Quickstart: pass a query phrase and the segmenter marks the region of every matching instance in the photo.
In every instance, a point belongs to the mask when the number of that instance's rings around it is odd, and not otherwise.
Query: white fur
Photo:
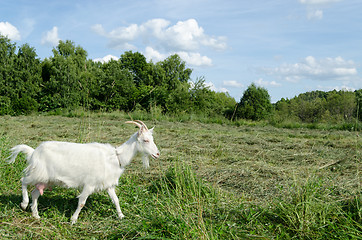
[[[78,196],[79,200],[78,207],[71,219],[73,225],[76,222],[80,211],[84,205],[88,196],[96,191],[106,190],[116,207],[119,217],[123,218],[124,216],[120,209],[118,200],[115,190],[119,179],[125,168],[131,161],[137,152],[143,153],[143,163],[145,167],[149,166],[147,155],[151,155],[154,159],[159,157],[159,152],[156,145],[154,144],[152,135],[153,129],[149,130],[141,121],[131,122],[127,123],[133,123],[140,127],[139,131],[132,135],[130,139],[119,147],[115,148],[108,144],[92,143],[85,144],[50,141],[41,143],[35,150],[27,145],[17,145],[11,149],[12,153],[10,157],[9,163],[13,163],[20,152],[26,153],[28,165],[24,171],[24,176],[22,179],[22,184],[23,200],[20,206],[25,210],[29,202],[27,188],[28,184],[37,186],[32,193],[32,214],[35,218],[39,218],[37,207],[37,199],[42,194],[44,189],[53,185],[58,185],[70,188],[82,188],[82,193]]]

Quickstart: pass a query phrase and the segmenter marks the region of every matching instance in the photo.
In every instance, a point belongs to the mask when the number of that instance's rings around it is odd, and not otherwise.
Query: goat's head
[[[137,120],[133,121],[128,121],[125,123],[130,123],[134,124],[139,127],[139,130],[137,134],[137,147],[140,152],[143,153],[143,158],[142,156],[144,166],[145,168],[149,167],[149,163],[148,156],[149,154],[152,158],[157,159],[160,155],[159,151],[153,139],[153,127],[152,129],[148,129],[146,125],[141,121],[140,120]]]

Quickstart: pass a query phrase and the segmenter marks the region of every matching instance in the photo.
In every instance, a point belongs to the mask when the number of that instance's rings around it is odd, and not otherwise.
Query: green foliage
[[[193,86],[189,89],[193,108],[192,111],[196,113],[204,113],[210,116],[227,116],[228,113],[232,111],[236,103],[235,99],[231,97],[228,93],[224,93],[220,92],[218,93],[209,89],[205,84],[205,77],[201,77],[196,79],[196,81],[192,83]]]
[[[9,39],[0,35],[0,96],[5,96],[9,98],[11,101],[12,95],[12,87],[11,85],[14,78],[14,68],[16,57],[16,48],[15,44],[12,44]]]
[[[271,112],[272,108],[269,92],[266,89],[261,87],[257,87],[255,84],[251,84],[244,93],[238,105],[236,113],[236,117],[239,118],[254,120],[260,120],[265,118]]]
[[[76,47],[73,42],[68,40],[64,42],[59,40],[59,45],[53,49],[53,56],[49,60],[45,60],[43,64],[43,88],[40,95],[40,100],[42,104],[41,110],[46,111],[53,110],[57,108],[72,108],[84,105],[84,103],[88,93],[87,84],[83,75],[87,70],[86,59],[87,55],[86,51],[79,46]]]
[[[162,84],[167,86],[168,90],[172,90],[176,89],[179,85],[181,83],[189,82],[192,71],[192,70],[188,68],[186,68],[186,62],[181,59],[181,58],[176,54],[170,56],[158,64],[164,69],[165,78],[164,76],[164,81],[166,81]]]
[[[35,49],[27,44],[18,47],[6,37],[0,36],[0,115],[14,115],[29,114],[37,111],[59,113],[81,108],[90,110],[113,111],[117,110],[130,112],[135,111],[145,111],[149,113],[157,109],[158,114],[167,114],[184,120],[197,118],[202,119],[213,118],[220,122],[224,122],[220,118],[237,120],[238,124],[244,120],[261,121],[267,119],[275,126],[300,126],[305,123],[310,127],[317,127],[323,124],[340,124],[340,129],[357,129],[360,124],[357,120],[362,120],[362,94],[360,89],[354,92],[342,91],[333,91],[329,92],[315,91],[304,93],[291,99],[282,99],[273,106],[270,102],[270,96],[266,89],[251,84],[246,90],[238,104],[229,94],[212,91],[205,83],[205,78],[201,77],[191,80],[192,69],[186,67],[186,63],[176,54],[170,56],[162,61],[155,63],[147,61],[144,55],[138,52],[127,51],[123,53],[118,61],[111,60],[105,63],[95,62],[87,58],[87,51],[70,40],[62,41],[52,50],[53,56],[42,60],[38,58]]]
[[[131,73],[127,69],[123,69],[119,67],[119,62],[115,61],[109,61],[108,63],[104,63],[101,67],[101,71],[100,72],[101,76],[96,79],[97,83],[94,86],[99,88],[98,95],[94,96],[97,101],[103,104],[106,110],[124,110],[129,111],[132,107],[133,101],[132,97],[134,96],[135,86]]]
[[[0,96],[0,115],[9,115],[13,113],[12,110],[11,103],[11,99],[9,97],[5,96]]]
[[[358,119],[362,121],[362,89],[360,89],[355,91],[356,97],[356,109],[355,113],[357,118]]]
[[[275,104],[276,116],[279,116],[279,120],[273,119],[273,121],[282,122],[286,119],[294,119],[294,121],[299,121],[305,123],[352,123],[357,115],[358,91],[354,92],[346,91],[340,91],[332,90],[334,91],[326,92],[316,91],[304,93],[289,100],[282,99]]]
[[[150,66],[147,62],[145,56],[138,52],[133,53],[132,51],[128,51],[121,55],[121,56],[119,60],[120,62],[120,67],[124,69],[127,69],[131,74],[136,85],[138,86],[142,84],[148,85],[153,84],[150,82],[149,75],[149,70]]]
[[[0,91],[1,101],[0,114],[26,114],[37,110],[37,96],[40,91],[41,77],[40,61],[35,53],[35,49],[26,44],[20,47],[17,53],[15,44],[12,44],[9,39],[0,36]]]

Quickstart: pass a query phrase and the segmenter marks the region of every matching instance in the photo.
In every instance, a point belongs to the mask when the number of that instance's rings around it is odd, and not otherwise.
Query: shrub
[[[271,112],[272,108],[269,92],[266,89],[261,87],[257,87],[255,84],[251,84],[244,93],[238,105],[236,113],[236,118],[241,118],[253,120],[258,120],[265,119],[267,115]]]

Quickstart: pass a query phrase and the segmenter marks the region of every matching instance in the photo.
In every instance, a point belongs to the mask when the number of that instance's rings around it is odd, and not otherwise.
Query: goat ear
[[[150,129],[149,130],[149,131],[152,135],[153,133],[154,127]]]

